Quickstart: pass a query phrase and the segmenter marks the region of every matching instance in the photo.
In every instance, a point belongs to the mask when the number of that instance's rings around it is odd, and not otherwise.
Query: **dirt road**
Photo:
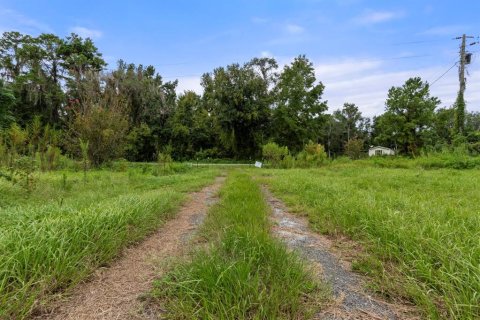
[[[154,316],[146,313],[138,297],[150,290],[153,280],[162,274],[162,266],[173,258],[181,256],[188,250],[190,241],[195,232],[205,216],[209,207],[216,201],[216,194],[225,178],[218,177],[214,184],[190,195],[189,199],[181,208],[174,219],[167,222],[159,230],[137,245],[127,248],[120,257],[107,268],[99,269],[93,278],[75,288],[72,294],[63,301],[59,301],[52,307],[50,312],[40,315],[36,319],[74,320],[113,319],[148,319]]]

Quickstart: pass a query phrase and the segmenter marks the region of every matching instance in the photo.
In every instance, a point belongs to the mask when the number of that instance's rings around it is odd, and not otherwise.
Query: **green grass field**
[[[315,280],[311,271],[299,257],[287,251],[286,247],[271,237],[268,217],[270,210],[257,184],[247,174],[234,172],[230,176],[220,194],[220,202],[210,210],[201,234],[211,242],[212,246],[195,254],[191,260],[179,263],[171,272],[157,282],[153,294],[158,300],[163,301],[162,308],[166,307],[168,311],[167,317],[171,319],[308,319],[313,310],[318,310],[326,300],[327,290]]]
[[[424,310],[427,318],[480,319],[480,170],[458,170],[444,169],[427,171],[418,168],[404,169],[387,169],[352,163],[342,165],[334,165],[319,169],[299,170],[266,170],[260,171],[277,196],[285,200],[290,207],[307,213],[312,226],[316,231],[332,235],[345,234],[365,245],[368,255],[353,264],[357,270],[371,275],[377,282],[377,289],[383,291],[387,288],[412,300]]]
[[[416,165],[403,167],[384,160],[379,164],[366,161],[337,162],[318,169],[231,169],[226,183],[220,192],[220,202],[210,209],[200,234],[210,245],[185,261],[176,262],[173,269],[157,282],[153,294],[159,303],[167,306],[170,318],[259,319],[283,318],[288,319],[307,318],[316,309],[323,306],[328,297],[326,288],[314,279],[309,267],[270,235],[269,209],[253,176],[257,176],[295,211],[306,213],[314,230],[334,237],[346,235],[361,244],[364,250],[358,253],[352,268],[369,276],[371,288],[391,299],[408,299],[421,308],[426,319],[479,319],[480,312],[480,171],[447,169],[425,170]],[[189,168],[181,166],[165,175],[159,175],[152,166],[129,164],[115,171],[101,170],[89,172],[85,183],[82,173],[63,171],[37,174],[35,191],[30,193],[19,186],[0,179],[0,318],[24,318],[56,294],[72,287],[100,266],[108,264],[126,246],[144,237],[172,217],[187,193],[209,184],[225,168],[209,167]]]
[[[31,313],[32,309],[48,301],[52,294],[70,287],[86,277],[96,268],[107,263],[118,254],[123,247],[142,238],[160,226],[163,222],[172,217],[187,192],[199,189],[212,181],[219,170],[204,168],[187,170],[185,173],[161,176],[155,176],[141,168],[130,168],[127,172],[95,171],[89,172],[85,184],[81,173],[61,172],[38,174],[36,190],[30,194],[18,186],[13,186],[8,182],[0,179],[0,319],[22,318]]]

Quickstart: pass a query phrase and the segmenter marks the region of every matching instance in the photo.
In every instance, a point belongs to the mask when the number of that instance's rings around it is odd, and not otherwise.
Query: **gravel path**
[[[263,188],[265,196],[273,211],[272,219],[274,223],[273,231],[275,235],[285,242],[290,249],[297,251],[308,260],[320,267],[323,280],[331,285],[335,301],[330,307],[318,314],[316,318],[332,320],[343,319],[386,319],[390,320],[405,319],[405,314],[399,315],[399,310],[404,310],[407,306],[397,306],[380,301],[369,294],[365,291],[361,277],[350,270],[349,263],[341,260],[338,256],[333,253],[331,241],[325,237],[310,231],[307,220],[289,213],[283,203],[272,195],[266,187]]]
[[[77,320],[110,319],[149,319],[155,316],[146,313],[139,298],[150,290],[153,280],[162,274],[162,264],[187,252],[192,238],[199,225],[203,220],[209,207],[217,200],[216,195],[225,178],[217,178],[214,184],[190,195],[190,199],[179,211],[176,217],[168,222],[155,233],[139,244],[126,249],[120,258],[113,263],[110,267],[99,269],[90,281],[84,283],[75,288],[73,294],[65,301],[60,301],[52,309],[50,313],[39,316],[35,319]]]

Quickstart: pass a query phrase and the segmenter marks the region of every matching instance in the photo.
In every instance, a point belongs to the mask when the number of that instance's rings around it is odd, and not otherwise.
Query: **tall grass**
[[[312,305],[325,298],[325,293],[313,279],[300,259],[287,251],[285,247],[269,235],[268,208],[257,185],[245,174],[236,173],[231,175],[221,193],[221,202],[210,211],[203,230],[203,235],[213,243],[212,247],[194,255],[191,261],[182,262],[163,278],[155,283],[154,296],[158,298],[168,311],[167,317],[174,319],[306,319],[312,312]]]
[[[412,168],[435,169],[447,168],[454,169],[469,169],[480,168],[480,157],[476,156],[471,156],[461,150],[459,151],[440,152],[425,154],[416,158],[400,157],[375,157],[354,161],[349,161],[343,158],[338,160],[333,161],[333,166],[340,162],[350,163],[351,165],[355,165],[360,167],[369,166],[384,168]]]
[[[114,173],[106,171],[95,171],[90,173],[86,184],[79,183],[82,179],[80,172],[69,178],[61,173],[50,173],[41,175],[40,184],[45,188],[29,198],[18,196],[14,186],[4,184],[0,185],[6,192],[0,208],[0,319],[25,318],[36,308],[47,302],[54,292],[61,291],[74,285],[91,273],[94,269],[111,261],[123,247],[142,238],[171,217],[183,198],[186,191],[197,189],[211,181],[217,172],[213,170],[192,170],[189,174],[164,177],[155,177],[138,173]]]
[[[406,294],[424,308],[430,318],[480,319],[480,196],[479,187],[480,171],[475,170],[463,171],[446,169],[430,171],[418,169],[385,169],[356,166],[336,166],[315,170],[270,171],[268,180],[275,193],[293,206],[300,207],[307,212],[312,226],[320,232],[334,234],[338,232],[345,233],[367,244],[371,254],[384,262],[392,262],[402,274],[403,289]],[[370,270],[372,275],[380,277],[385,270]],[[374,263],[366,268],[376,269]]]

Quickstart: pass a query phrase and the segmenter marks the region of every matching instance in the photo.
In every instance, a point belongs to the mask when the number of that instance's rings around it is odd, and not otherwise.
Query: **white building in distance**
[[[371,146],[368,151],[368,154],[370,157],[375,156],[381,156],[388,155],[390,156],[395,155],[395,151],[392,149],[386,147],[378,146]]]

